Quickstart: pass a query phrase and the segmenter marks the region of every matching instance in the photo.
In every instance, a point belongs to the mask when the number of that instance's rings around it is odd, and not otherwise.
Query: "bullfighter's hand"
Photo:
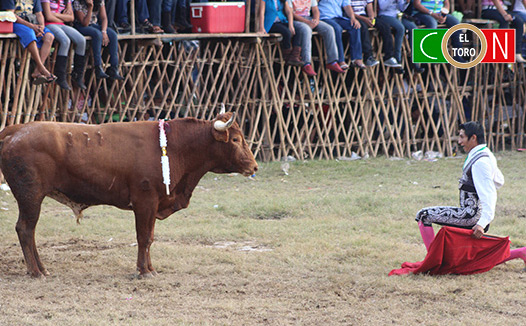
[[[472,237],[476,239],[480,239],[483,235],[484,234],[484,230],[481,226],[477,224],[471,229],[473,230]]]

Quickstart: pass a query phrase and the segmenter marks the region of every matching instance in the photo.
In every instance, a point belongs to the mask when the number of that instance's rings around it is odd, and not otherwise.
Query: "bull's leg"
[[[136,227],[138,246],[138,251],[137,268],[141,277],[148,277],[155,276],[156,272],[152,265],[150,255],[150,247],[153,242],[154,238],[155,213],[152,208],[141,210],[134,206],[134,210],[136,222]]]
[[[35,239],[35,229],[39,218],[42,199],[27,205],[19,203],[19,218],[16,225],[16,229],[21,247],[23,252],[28,272],[33,277],[42,277],[49,274],[40,260],[36,246]]]

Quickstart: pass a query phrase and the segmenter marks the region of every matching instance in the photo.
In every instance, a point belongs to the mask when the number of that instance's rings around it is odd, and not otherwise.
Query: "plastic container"
[[[190,15],[191,23],[193,26],[192,32],[196,33],[239,33],[244,32],[245,26],[245,2],[208,2],[206,3],[191,3],[190,6],[191,11]]]

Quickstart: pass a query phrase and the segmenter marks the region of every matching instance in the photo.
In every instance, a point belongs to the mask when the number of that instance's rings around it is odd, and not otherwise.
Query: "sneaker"
[[[425,68],[421,66],[421,65],[417,63],[418,64],[414,64],[413,69],[414,73],[423,73],[425,70]]]
[[[336,62],[332,62],[334,63],[326,64],[326,69],[334,71],[338,73],[344,73],[345,71],[345,70],[341,68],[339,64]]]
[[[388,67],[396,67],[398,68],[403,66],[399,63],[397,61],[394,57],[392,57],[384,61],[384,65]]]
[[[313,69],[311,64],[309,63],[307,63],[301,68],[303,72],[307,74],[309,76],[316,76],[317,74]]]
[[[377,60],[372,56],[368,57],[365,63],[365,65],[369,67],[373,67],[379,64],[379,61]]]
[[[516,63],[526,63],[526,59],[519,53],[517,53],[516,56]]]

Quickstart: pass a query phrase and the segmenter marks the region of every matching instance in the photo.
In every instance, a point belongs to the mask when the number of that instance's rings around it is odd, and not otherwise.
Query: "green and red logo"
[[[480,63],[515,63],[515,29],[480,29],[470,24],[459,24],[449,29],[413,29],[413,62],[418,63],[449,63],[458,68],[470,68]],[[457,48],[449,45],[449,41],[454,32],[459,32],[459,40],[463,47]],[[468,62],[459,62],[455,58],[461,57]]]

